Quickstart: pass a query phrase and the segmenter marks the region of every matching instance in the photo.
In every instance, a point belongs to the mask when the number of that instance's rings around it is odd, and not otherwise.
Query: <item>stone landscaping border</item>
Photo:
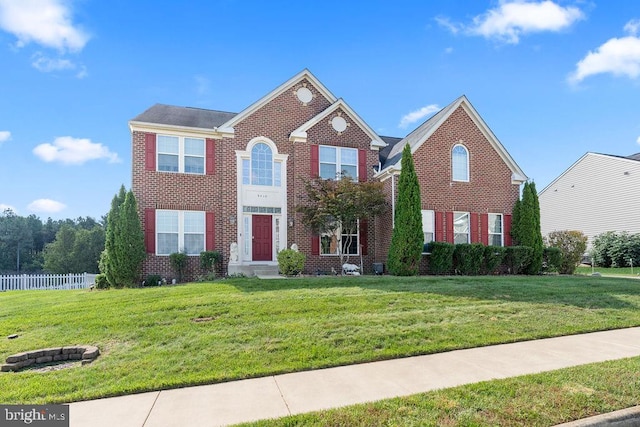
[[[72,360],[81,361],[82,365],[90,363],[99,355],[99,351],[98,347],[89,345],[84,345],[80,346],[74,346],[50,348],[42,349],[15,354],[6,358],[6,363],[0,366],[0,372],[18,371],[23,368],[37,364]]]

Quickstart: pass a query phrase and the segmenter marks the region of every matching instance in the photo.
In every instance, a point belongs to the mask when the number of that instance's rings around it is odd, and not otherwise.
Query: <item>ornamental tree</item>
[[[401,276],[417,275],[419,271],[419,265],[422,254],[424,240],[422,224],[420,190],[418,179],[416,173],[410,148],[407,143],[403,150],[400,175],[398,185],[398,198],[395,209],[394,225],[387,263],[390,274]]]
[[[305,181],[306,200],[296,207],[296,211],[302,214],[302,221],[315,234],[323,236],[330,236],[331,241],[335,243],[335,248],[340,260],[340,267],[349,260],[350,253],[349,249],[354,242],[353,238],[358,232],[358,221],[375,217],[384,211],[387,206],[383,189],[383,184],[379,182],[357,182],[347,175],[343,175],[340,180],[327,180],[319,177]]]

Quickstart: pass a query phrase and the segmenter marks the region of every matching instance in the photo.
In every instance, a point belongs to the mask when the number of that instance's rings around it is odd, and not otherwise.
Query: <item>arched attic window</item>
[[[451,155],[452,177],[452,181],[458,181],[469,182],[469,155],[468,150],[462,144],[457,144],[453,147]]]

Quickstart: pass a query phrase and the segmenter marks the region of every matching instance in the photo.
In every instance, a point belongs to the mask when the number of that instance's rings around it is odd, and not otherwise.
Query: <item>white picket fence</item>
[[[70,274],[14,275],[0,275],[0,291],[23,290],[51,290],[74,289],[84,289],[92,286],[95,282],[96,274],[80,273],[82,274]]]

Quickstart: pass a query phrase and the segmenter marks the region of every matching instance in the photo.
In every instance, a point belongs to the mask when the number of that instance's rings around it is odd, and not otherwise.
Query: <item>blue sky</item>
[[[111,199],[121,185],[131,186],[131,151],[128,121],[155,103],[239,112],[306,67],[338,97],[343,98],[379,135],[404,136],[432,114],[464,93],[523,170],[542,189],[587,151],[627,156],[640,151],[640,3],[625,0],[571,1],[462,0],[349,2],[328,0],[318,2],[223,0],[175,2],[136,0],[0,0],[0,208],[11,208],[21,215],[58,218],[99,217],[108,211]]]

